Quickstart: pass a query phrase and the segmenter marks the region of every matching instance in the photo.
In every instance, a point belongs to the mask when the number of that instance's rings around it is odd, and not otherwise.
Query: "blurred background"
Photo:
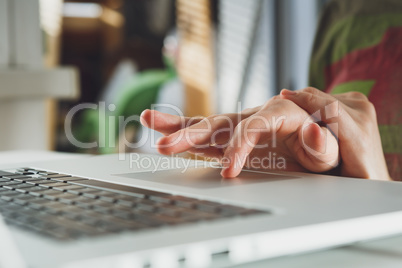
[[[143,109],[153,108],[174,114],[182,113],[187,116],[207,116],[214,113],[234,112],[260,105],[284,88],[295,90],[308,86],[309,58],[319,13],[326,0],[96,0],[0,0],[0,125],[0,150],[29,149],[40,149],[70,152],[107,153],[126,151],[156,152],[153,143],[159,135],[139,126],[138,117]],[[71,126],[71,133],[65,130]]]

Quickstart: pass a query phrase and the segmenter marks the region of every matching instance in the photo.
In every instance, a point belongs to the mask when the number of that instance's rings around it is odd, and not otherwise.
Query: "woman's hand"
[[[168,155],[187,151],[191,153],[220,160],[223,166],[221,174],[225,177],[236,177],[244,166],[249,168],[270,170],[279,169],[293,171],[304,171],[323,172],[333,169],[338,163],[338,145],[336,139],[326,127],[321,127],[311,118],[307,112],[292,101],[276,96],[261,106],[245,110],[239,113],[215,115],[204,118],[188,118],[171,115],[145,109],[141,116],[141,121],[144,126],[149,127],[166,135],[157,142],[159,152]]]
[[[367,178],[381,180],[391,180],[387,168],[383,152],[377,123],[376,114],[374,107],[364,94],[357,92],[346,93],[332,96],[314,88],[307,88],[299,91],[282,90],[280,97],[283,99],[290,100],[306,111],[310,114],[321,114],[320,120],[327,124],[330,129],[334,126],[333,130],[338,138],[340,154],[342,160],[341,167],[341,176]]]

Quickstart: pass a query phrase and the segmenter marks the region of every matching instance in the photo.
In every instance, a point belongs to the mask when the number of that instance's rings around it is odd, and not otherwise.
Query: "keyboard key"
[[[123,206],[129,207],[133,207],[140,199],[134,200],[136,199],[126,199],[128,200],[122,199],[118,199],[116,203]]]
[[[83,215],[78,213],[72,212],[66,212],[64,211],[62,215],[62,217],[70,220],[77,221],[75,220],[80,220],[83,216]]]
[[[25,171],[17,171],[16,174],[23,175],[30,175],[35,174],[33,172]]]
[[[154,227],[166,225],[169,223],[165,221],[160,218],[145,214],[136,212],[138,213],[134,213],[136,222],[147,225],[148,226]]]
[[[15,212],[21,210],[22,207],[20,205],[10,202],[5,202],[7,203],[3,203],[0,208],[3,212],[6,211],[13,211]]]
[[[80,207],[85,208],[91,209],[97,201],[96,199],[89,198],[82,196],[78,196],[77,198],[73,200],[75,205]]]
[[[54,195],[43,195],[43,198],[53,201],[58,201],[58,196]]]
[[[39,175],[46,176],[44,177],[48,176],[57,175],[58,173],[51,172],[41,171],[37,171],[34,173],[37,173]]]
[[[113,203],[111,203],[99,200],[94,200],[94,201],[90,203],[92,208],[96,211],[103,214],[108,214],[112,212],[114,207]]]
[[[68,193],[64,193],[62,194],[61,194],[57,196],[60,203],[61,202],[67,204],[74,204],[74,200],[78,198],[79,198],[79,196],[74,194]]]
[[[57,215],[61,214],[63,210],[64,207],[65,209],[65,205],[61,203],[53,201],[49,202],[50,203],[45,204],[44,209],[45,212],[50,214]]]
[[[6,186],[2,186],[2,188],[10,190],[14,190],[16,188],[14,187],[19,185],[5,185]]]
[[[34,181],[40,181],[41,179],[33,177],[21,176],[23,177],[19,177],[13,178],[13,180],[18,181],[24,182],[31,181],[31,182]]]
[[[26,181],[26,183],[36,185],[44,185],[54,183],[54,181],[41,179],[41,180]]]
[[[62,192],[54,189],[48,189],[45,191],[41,191],[41,194],[45,196],[57,196],[63,194]]]
[[[0,177],[6,176],[9,175],[13,175],[13,173],[0,170]]]
[[[32,201],[31,199],[27,205],[28,207],[36,210],[40,210],[44,209],[46,205],[48,202],[48,200],[42,199],[33,199]]]
[[[12,195],[20,194],[22,193],[13,190],[7,189],[5,191],[1,191],[0,194],[1,196]],[[6,188],[1,188],[4,189]]]
[[[157,209],[157,213],[161,215],[164,215],[172,217],[179,217],[183,211],[186,211],[182,208],[172,207],[158,207]]]
[[[61,182],[70,182],[72,183],[82,181],[88,180],[88,179],[77,177],[53,177],[52,180],[53,180]]]
[[[24,169],[35,173],[41,172],[43,170],[39,170],[29,167],[27,167]]]
[[[115,216],[122,219],[133,219],[134,217],[134,213],[131,211],[115,210],[112,211],[112,212],[114,216]]]
[[[169,204],[173,203],[173,201],[170,196],[152,196],[152,195],[148,197],[148,199],[158,202]]]
[[[55,187],[55,189],[63,191],[69,191],[73,192],[74,191],[78,193],[79,193],[80,190],[84,188],[84,187],[78,185],[66,184],[62,186]]]
[[[82,188],[73,188],[69,189],[65,190],[67,189],[60,189],[58,190],[63,190],[63,192],[76,195],[81,195],[81,192],[80,192]]]
[[[97,193],[101,191],[101,190],[93,188],[87,187],[85,187],[81,189],[80,192],[80,193],[84,194],[85,193]]]
[[[27,190],[33,188],[34,186],[29,184],[23,183],[19,183],[21,184],[11,185],[14,189],[25,189]]]
[[[69,184],[62,182],[53,182],[51,183],[46,185],[47,187],[56,188],[66,186],[70,185]]]
[[[152,212],[156,211],[157,207],[154,205],[157,205],[153,202],[147,202],[147,200],[144,200],[142,201],[138,203],[137,202],[135,208],[142,210],[143,210],[147,211]]]
[[[111,192],[107,191],[101,191],[96,194],[98,195],[100,200],[108,202],[113,203],[117,201],[118,194],[116,193]]]
[[[10,193],[6,195],[2,193],[2,196],[1,194],[0,198],[6,201],[11,201],[16,197],[22,194],[23,193],[15,192],[14,193]]]
[[[26,205],[30,202],[29,201],[35,198],[34,196],[28,195],[24,194],[26,195],[18,196],[14,197],[14,198],[13,202],[20,205]]]
[[[2,186],[17,185],[23,183],[19,181],[15,181],[11,180],[6,182],[2,182],[1,181],[0,186]]]
[[[6,175],[2,177],[5,178],[11,179],[21,177],[26,177],[26,176],[19,174],[14,173],[10,173],[10,175]]]
[[[113,207],[113,211],[117,212],[118,211],[128,212],[132,213],[134,210],[134,208],[132,207],[125,206],[117,204],[116,203]]]
[[[71,177],[71,175],[61,174],[55,174],[51,175],[42,176],[39,178],[46,179],[51,179],[55,178],[54,179],[58,178]]]
[[[16,171],[28,171],[31,169],[28,167],[21,167],[16,169],[18,170]]]
[[[197,200],[180,196],[174,196],[170,198],[172,199],[174,204],[180,207],[187,208],[193,208],[195,207],[195,203],[193,203]]]
[[[43,192],[48,190],[50,189],[45,187],[32,185],[34,187],[30,188],[26,188],[27,191],[28,189],[28,194],[33,195],[38,197],[43,196]],[[18,192],[18,189],[17,190]]]
[[[211,213],[217,213],[219,209],[216,203],[212,203],[198,202],[200,203],[196,203],[196,209],[206,212]]]
[[[80,189],[79,192],[84,196],[95,199],[99,197],[98,193],[101,192],[101,191],[97,189],[85,188],[84,189]]]
[[[88,225],[95,227],[100,226],[101,224],[101,220],[96,218],[88,217],[83,217],[80,221],[85,224]]]

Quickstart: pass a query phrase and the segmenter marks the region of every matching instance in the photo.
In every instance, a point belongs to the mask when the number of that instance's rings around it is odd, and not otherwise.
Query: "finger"
[[[188,126],[191,124],[199,123],[203,118],[191,117],[185,117],[159,112],[160,111],[146,109],[141,113],[140,120],[142,125],[149,128],[153,129],[165,135],[168,135]]]
[[[263,146],[269,146],[268,143],[258,143],[262,133],[268,134],[273,142],[272,144],[273,148],[277,145],[275,143],[277,138],[285,137],[295,132],[306,119],[307,115],[304,110],[303,110],[292,102],[285,102],[282,100],[269,102],[268,104],[261,109],[261,111],[244,120],[237,126],[231,139],[228,147],[225,152],[223,159],[225,162],[221,174],[224,177],[234,177],[239,174],[247,158],[256,145]]]
[[[350,92],[348,92],[340,94],[337,94],[331,95],[335,98],[342,101],[355,100],[362,100],[367,101],[368,99],[366,95],[360,92],[352,91]]]
[[[306,147],[311,149],[315,152],[322,153],[325,151],[325,135],[324,131],[326,131],[320,127],[317,123],[310,123],[312,124],[308,124],[305,128],[302,128],[302,134],[301,136],[302,140],[301,144],[306,146]]]
[[[326,127],[321,127],[316,123],[310,123],[301,128],[298,138],[299,142],[297,144],[300,148],[296,150],[295,154],[300,164],[307,169],[314,172],[324,172],[332,169],[338,165],[339,155],[338,143],[336,139]]]
[[[280,94],[281,98],[290,100],[297,104],[300,107],[306,111],[310,114],[312,114],[332,103],[337,100],[335,98],[318,90],[310,90],[292,91],[285,89],[283,89]]]
[[[345,110],[349,112],[350,111],[354,110],[363,109],[368,106],[365,106],[370,103],[368,99],[364,94],[357,92],[347,92],[349,93],[339,94],[333,95],[333,97],[340,101],[343,105]]]
[[[290,91],[283,89],[280,94],[281,98],[290,100],[306,111],[316,119],[315,121],[321,121],[327,124],[328,129],[332,131],[335,136],[344,141],[354,131],[353,126],[354,126],[353,121],[350,116],[346,111],[343,104],[335,98],[328,94],[321,92],[318,90],[309,90],[314,93],[310,93],[305,91]],[[343,129],[339,133],[338,129]]]
[[[244,121],[236,127],[235,132],[228,147],[225,152],[223,157],[222,162],[223,167],[221,172],[221,176],[225,178],[231,178],[235,177],[239,175],[245,163],[247,158],[254,148],[258,142],[260,138],[261,132],[247,132],[246,127],[248,121]]]
[[[215,144],[222,148],[226,147],[236,125],[248,115],[240,114],[225,114],[221,115],[217,115],[206,118],[198,122],[169,135],[160,139],[157,144],[159,152],[163,154],[180,153],[188,150],[192,148],[196,148],[200,149],[207,147],[210,143]]]

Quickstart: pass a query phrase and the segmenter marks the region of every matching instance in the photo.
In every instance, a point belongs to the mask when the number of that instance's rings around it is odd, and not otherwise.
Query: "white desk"
[[[249,268],[273,267],[277,268],[304,267],[354,267],[376,267],[402,267],[402,233],[400,236],[390,237],[342,247],[297,255],[281,257],[252,263],[245,265],[238,266],[238,268],[242,267]],[[38,161],[69,159],[81,157],[86,157],[87,155],[64,153],[60,153],[44,151],[9,151],[7,152],[0,152],[0,167],[9,164],[15,164],[19,162],[23,163]]]
[[[358,244],[315,252],[298,255],[281,257],[257,262],[249,264],[246,266],[241,266],[235,267],[256,268],[268,267],[283,268],[288,268],[321,267],[330,268],[334,267],[351,268],[361,267],[368,268],[375,268],[382,267],[393,268],[402,267],[402,235],[398,236],[367,242],[363,242]]]

